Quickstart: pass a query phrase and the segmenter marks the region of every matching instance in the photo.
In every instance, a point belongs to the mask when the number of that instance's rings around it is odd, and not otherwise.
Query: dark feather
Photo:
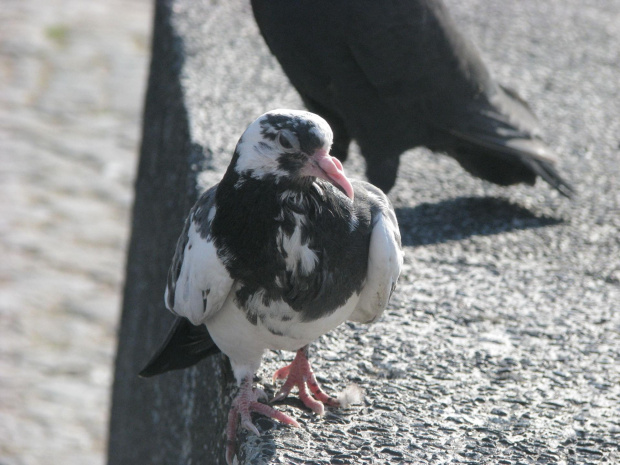
[[[220,349],[216,346],[204,324],[195,326],[185,318],[177,317],[174,322],[167,336],[165,341],[160,348],[139,374],[142,377],[149,377],[161,374],[168,371],[186,368],[195,364],[207,357],[220,353]]]
[[[386,2],[371,0],[252,0],[254,15],[266,42],[309,109],[325,118],[334,131],[333,155],[345,160],[350,140],[356,140],[367,163],[367,176],[371,182],[387,192],[395,183],[400,155],[412,147],[423,146],[452,155],[469,173],[503,186],[518,183],[533,184],[539,176],[565,196],[570,197],[574,190],[555,170],[555,157],[540,137],[538,123],[528,106],[514,91],[502,87],[493,80],[474,45],[461,34],[441,0],[397,0]]]
[[[262,290],[266,304],[281,299],[295,310],[301,312],[303,321],[312,321],[330,314],[342,305],[354,292],[358,292],[364,281],[367,265],[371,215],[370,208],[374,200],[367,197],[362,187],[356,185],[354,204],[346,203],[331,184],[320,182],[324,195],[313,189],[307,191],[302,205],[289,205],[287,210],[282,210],[279,204],[273,201],[292,187],[285,183],[267,183],[250,178],[245,179],[241,187],[235,187],[239,177],[233,172],[229,172],[219,185],[217,196],[218,214],[211,225],[217,247],[227,251],[227,268],[233,278],[242,284],[237,292],[237,304],[244,308],[255,292]],[[302,215],[305,219],[302,235],[311,248],[318,251],[318,262],[314,272],[307,276],[295,275],[294,279],[287,273],[285,259],[278,251],[276,239],[279,228],[290,234],[295,227],[293,213]],[[250,233],[237,225],[258,225]],[[357,218],[357,228],[350,229],[350,220],[353,215]],[[247,316],[256,322],[257,315],[250,312]],[[333,213],[329,214],[319,213],[319,208]],[[276,285],[278,276],[283,286]]]

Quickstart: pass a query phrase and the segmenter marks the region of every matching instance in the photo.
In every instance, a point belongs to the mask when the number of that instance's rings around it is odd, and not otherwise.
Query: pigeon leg
[[[273,377],[274,381],[280,379],[286,379],[285,383],[274,397],[274,401],[283,399],[289,394],[293,387],[297,387],[299,391],[299,396],[304,405],[319,415],[323,415],[324,411],[324,405],[335,407],[340,406],[340,402],[336,399],[326,394],[319,385],[313,372],[308,359],[308,346],[305,346],[297,351],[295,358],[291,364],[280,369],[275,372]],[[308,392],[308,387],[313,396]]]
[[[243,381],[237,395],[233,400],[228,417],[228,422],[226,430],[227,438],[227,444],[226,459],[228,464],[232,465],[235,451],[237,428],[241,419],[241,426],[259,437],[260,433],[253,423],[251,417],[251,412],[256,412],[288,425],[299,427],[299,425],[294,419],[264,403],[259,402],[259,399],[263,400],[267,400],[267,395],[260,389],[252,387],[252,377],[248,376]]]

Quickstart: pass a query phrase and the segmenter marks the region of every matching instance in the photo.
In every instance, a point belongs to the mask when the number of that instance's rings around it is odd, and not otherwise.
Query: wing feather
[[[215,196],[217,185],[203,194],[196,204],[191,210],[182,233],[178,241],[176,251],[169,272],[165,300],[167,308],[178,316],[186,317],[195,325],[202,324],[222,307],[233,285],[233,281],[217,251],[211,232],[211,224],[216,212]]]
[[[374,188],[368,192],[374,193],[373,197],[377,196],[378,204],[373,210],[372,222],[373,226],[370,239],[367,278],[361,291],[359,303],[349,319],[356,322],[368,323],[373,321],[379,317],[387,306],[400,274],[403,262],[403,254],[400,234],[396,217],[394,211],[385,195],[373,186],[368,186]]]

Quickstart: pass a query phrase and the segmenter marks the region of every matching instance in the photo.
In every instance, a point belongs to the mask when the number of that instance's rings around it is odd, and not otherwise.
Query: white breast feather
[[[206,325],[216,344],[229,358],[237,380],[242,380],[245,376],[254,374],[259,367],[263,352],[267,349],[295,351],[336,327],[346,320],[356,306],[359,296],[355,293],[337,310],[324,318],[308,322],[301,321],[298,314],[285,303],[281,301],[272,302],[268,309],[259,297],[253,304],[258,312],[265,315],[265,323],[260,318],[255,325],[246,318],[245,312],[238,308],[233,296],[234,291],[228,298],[220,311],[206,321]],[[269,326],[280,331],[283,335],[276,335],[266,327]],[[291,317],[291,321],[281,321],[281,315],[287,315]]]

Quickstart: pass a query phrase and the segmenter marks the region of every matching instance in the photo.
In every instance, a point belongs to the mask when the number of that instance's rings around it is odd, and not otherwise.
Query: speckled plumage
[[[204,193],[191,210],[179,240],[169,273],[165,300],[168,308],[179,316],[187,318],[194,324],[218,325],[222,317],[218,312],[241,312],[262,343],[245,352],[252,370],[257,369],[263,349],[283,349],[296,350],[351,316],[358,306],[357,301],[368,282],[369,251],[373,228],[379,223],[390,222],[395,268],[400,260],[400,239],[395,217],[388,200],[380,190],[365,182],[354,182],[355,198],[351,200],[329,181],[315,178],[299,179],[285,175],[301,168],[284,160],[302,158],[301,152],[285,154],[263,163],[280,174],[259,170],[259,163],[243,164],[244,169],[239,169],[239,159],[247,155],[250,135],[243,134],[223,181]],[[304,118],[292,118],[287,114],[267,114],[257,126],[260,136],[252,142],[257,152],[268,152],[279,131],[290,131],[297,135],[300,149],[308,153],[310,147],[330,146],[331,132],[326,124],[308,124],[305,118],[309,113],[301,112]],[[384,309],[379,308],[356,312],[367,315],[361,320],[372,320]],[[244,357],[232,358],[233,365],[244,365]],[[387,278],[395,282],[398,273]]]
[[[263,115],[248,127],[238,144],[229,167],[221,182],[204,193],[191,210],[179,239],[168,277],[165,299],[168,309],[195,325],[205,325],[207,330],[193,331],[185,324],[176,324],[174,330],[184,334],[171,334],[166,345],[141,373],[147,376],[188,365],[188,356],[193,363],[219,349],[229,357],[235,376],[245,392],[249,392],[252,377],[258,368],[264,351],[268,349],[299,350],[347,319],[370,323],[382,313],[396,284],[403,260],[398,226],[392,206],[383,192],[366,182],[349,182],[339,162],[328,155],[332,140],[331,130],[323,119],[308,112],[277,110]]]

